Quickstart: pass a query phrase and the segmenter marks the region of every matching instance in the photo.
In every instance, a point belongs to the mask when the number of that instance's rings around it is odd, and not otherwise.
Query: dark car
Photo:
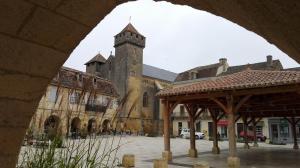
[[[262,133],[256,133],[257,140],[260,141],[265,141],[266,139],[265,135],[264,137]],[[254,132],[252,131],[247,131],[247,135],[248,139],[253,141],[254,139]],[[240,133],[240,137],[244,138],[245,136],[245,135],[244,131],[241,131]]]

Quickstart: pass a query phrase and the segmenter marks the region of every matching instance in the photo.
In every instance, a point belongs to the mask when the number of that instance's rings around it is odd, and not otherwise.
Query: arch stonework
[[[34,112],[38,105],[40,99],[44,93],[47,85],[68,57],[71,52],[88,33],[113,9],[118,5],[128,1],[122,0],[112,0],[108,1],[90,0],[89,1],[83,0],[74,1],[70,0],[53,0],[49,1],[27,0],[11,0],[9,1],[1,1],[0,10],[0,18],[1,22],[0,31],[0,112],[0,163],[3,168],[13,168],[15,166],[22,141],[27,127]],[[176,4],[188,5],[197,9],[204,10],[216,15],[220,16],[240,25],[245,28],[256,33],[275,45],[298,62],[300,62],[300,23],[298,19],[300,16],[300,5],[298,1],[289,0],[261,1],[257,0],[251,1],[240,1],[230,0],[226,1],[192,0],[188,1],[182,0],[168,0]]]

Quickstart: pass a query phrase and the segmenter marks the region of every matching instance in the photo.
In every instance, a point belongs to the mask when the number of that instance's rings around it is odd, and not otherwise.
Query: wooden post
[[[236,140],[235,129],[235,119],[236,121],[235,115],[240,108],[251,96],[252,95],[248,95],[244,97],[239,101],[235,105],[234,99],[232,95],[228,95],[227,97],[226,95],[226,105],[216,98],[211,98],[211,100],[212,100],[217,104],[227,113],[228,118],[228,122],[229,140],[229,156],[227,160],[229,168],[239,168],[240,166],[240,160],[237,156]]]
[[[295,121],[295,117],[291,117],[290,119],[288,118],[284,118],[291,124],[293,137],[294,141],[294,144],[293,149],[294,149],[298,150],[299,148],[297,140],[296,130],[296,126],[297,124],[300,120],[300,119],[296,120]]]
[[[194,118],[193,116],[189,116],[190,120],[190,143],[189,156],[192,157],[197,157],[197,153],[195,141],[195,131]]]
[[[192,157],[196,157],[198,156],[195,141],[195,121],[203,111],[203,109],[196,114],[199,108],[197,105],[191,104],[185,104],[185,108],[186,108],[189,115],[190,127],[190,143],[189,156]]]
[[[162,155],[163,155],[163,159],[170,161],[172,160],[172,154],[170,148],[170,114],[169,103],[168,101],[164,101],[162,105],[164,118],[164,151]]]
[[[220,154],[220,148],[218,146],[218,137],[219,139],[217,132],[217,124],[218,120],[215,118],[213,120],[213,144],[212,153],[215,154]]]
[[[294,117],[291,118],[292,123],[291,124],[292,128],[292,132],[294,141],[294,144],[293,149],[294,149],[298,150],[299,148],[297,140],[296,130],[296,126],[297,122],[296,122]]]
[[[247,116],[244,115],[242,118],[243,119],[244,133],[244,149],[250,149],[250,147],[248,143],[248,127]]]
[[[213,122],[213,142],[212,153],[215,154],[220,154],[220,150],[218,146],[218,140],[219,136],[218,138],[217,124],[220,119],[224,116],[223,114],[219,116],[219,111],[211,111],[214,109],[209,109],[209,111],[211,115]]]
[[[235,126],[235,115],[233,109],[233,104],[231,103],[229,104],[228,105],[228,124],[229,138],[228,136],[229,140],[229,157],[236,157],[237,155],[236,143]]]
[[[256,129],[257,123],[254,117],[252,120],[253,127],[254,139],[254,143],[253,147],[258,147],[257,138],[256,132],[257,134]]]

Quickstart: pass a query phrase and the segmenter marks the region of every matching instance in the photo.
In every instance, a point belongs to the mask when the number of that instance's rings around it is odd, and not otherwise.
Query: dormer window
[[[197,79],[197,73],[195,72],[191,72],[190,75],[190,79],[192,80]]]
[[[82,82],[83,78],[82,74],[79,73],[76,75],[77,81]]]

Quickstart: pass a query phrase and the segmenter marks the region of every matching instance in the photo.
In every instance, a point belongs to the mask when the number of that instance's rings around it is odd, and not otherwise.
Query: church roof
[[[143,65],[143,75],[146,76],[154,78],[163,80],[173,82],[175,79],[177,75],[176,73],[162,69],[152,66],[144,64]]]
[[[86,63],[85,64],[85,65],[95,62],[105,63],[106,61],[106,60],[100,53],[98,54],[89,61]]]
[[[118,34],[125,32],[130,32],[135,33],[139,35],[144,36],[138,32],[134,26],[130,23]]]

